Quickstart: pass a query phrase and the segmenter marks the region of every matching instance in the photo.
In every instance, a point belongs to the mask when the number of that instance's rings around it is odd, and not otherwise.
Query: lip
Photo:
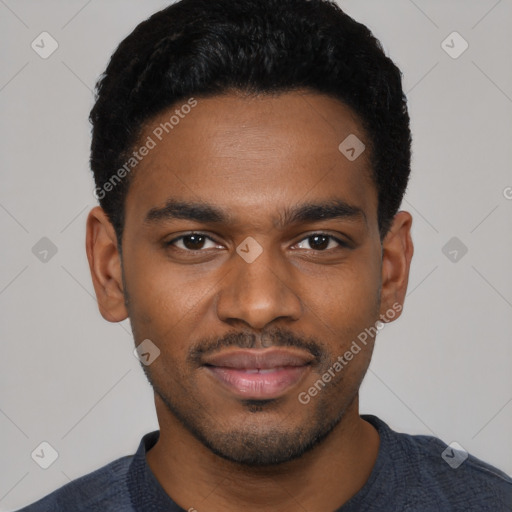
[[[236,369],[270,369],[280,367],[289,366],[294,367],[307,365],[313,362],[314,358],[311,354],[300,351],[285,349],[270,348],[263,350],[259,349],[231,350],[219,353],[204,359],[203,364],[211,366],[222,367]]]
[[[304,375],[310,371],[314,357],[307,353],[281,349],[270,349],[266,350],[244,350],[228,351],[206,358],[203,364],[207,371],[219,382],[232,393],[246,399],[269,399],[276,398],[284,394],[301,381]]]

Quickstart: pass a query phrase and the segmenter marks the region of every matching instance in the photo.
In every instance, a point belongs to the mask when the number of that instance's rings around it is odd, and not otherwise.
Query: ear
[[[414,249],[411,236],[412,216],[407,211],[400,211],[395,216],[392,224],[382,243],[382,278],[381,297],[380,316],[383,322],[386,322],[386,312],[393,308],[394,313],[393,319],[399,318],[405,298],[408,282],[411,261]],[[400,305],[399,309],[396,304]]]
[[[93,283],[101,316],[110,322],[119,322],[129,317],[125,305],[123,287],[120,255],[118,249],[115,231],[104,210],[100,207],[95,207],[88,214],[86,229],[86,250]]]

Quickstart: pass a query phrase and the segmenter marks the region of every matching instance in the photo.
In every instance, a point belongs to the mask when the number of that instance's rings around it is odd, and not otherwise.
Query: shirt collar
[[[157,430],[144,435],[130,465],[127,476],[131,502],[136,512],[186,512],[175,503],[166,493],[152,472],[146,460],[146,454],[158,441],[160,432]]]

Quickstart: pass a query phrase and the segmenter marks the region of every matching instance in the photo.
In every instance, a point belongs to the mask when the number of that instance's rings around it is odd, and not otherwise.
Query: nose
[[[235,325],[241,322],[255,330],[262,330],[269,324],[278,319],[285,319],[289,321],[299,320],[303,310],[301,301],[294,291],[292,270],[279,260],[279,256],[268,250],[263,250],[260,256],[250,264],[237,255],[233,255],[232,267],[222,282],[222,286],[216,298],[216,311],[219,319],[231,325]]]

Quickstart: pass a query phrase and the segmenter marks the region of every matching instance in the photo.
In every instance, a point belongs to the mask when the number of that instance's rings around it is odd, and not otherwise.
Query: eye
[[[205,252],[204,250],[218,247],[218,243],[206,234],[195,232],[183,235],[165,243],[165,246],[170,246],[186,252]],[[349,244],[333,236],[326,233],[313,233],[296,244],[299,249],[311,249],[318,252],[324,252],[341,247],[349,247]],[[304,247],[307,243],[310,247]],[[210,248],[206,245],[210,243]]]
[[[210,248],[214,248],[218,245],[213,239],[206,235],[202,233],[188,233],[190,234],[183,235],[165,243],[166,246],[172,246],[182,250],[191,252],[196,251],[200,251],[205,248],[205,243],[210,242],[213,244],[211,247],[206,247],[206,249]],[[181,243],[181,246],[177,245]]]
[[[336,248],[336,244],[339,247],[349,247],[348,243],[344,242],[333,236],[325,233],[314,233],[305,238],[296,245],[303,249],[308,247],[300,247],[301,243],[303,246],[305,243],[309,244],[310,248],[316,251],[324,251]],[[331,244],[334,243],[334,246]]]

